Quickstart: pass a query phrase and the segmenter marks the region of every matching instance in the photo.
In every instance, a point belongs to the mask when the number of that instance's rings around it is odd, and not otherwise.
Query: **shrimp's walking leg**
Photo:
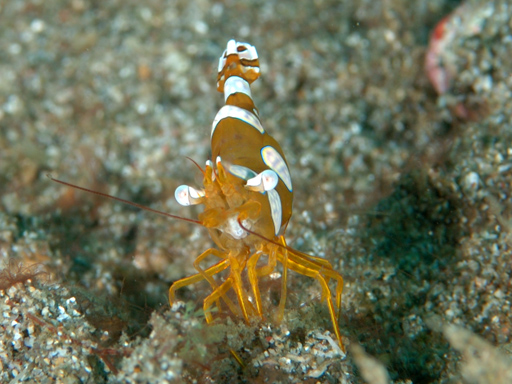
[[[345,349],[342,341],[338,323],[338,319],[332,298],[331,290],[328,285],[328,279],[331,278],[337,279],[338,283],[343,281],[340,275],[339,276],[333,269],[327,270],[320,264],[310,260],[306,260],[301,256],[293,253],[289,253],[288,262],[288,268],[303,275],[311,277],[315,279],[320,283],[322,290],[322,297],[326,298],[331,319],[336,337],[341,348],[345,353]],[[337,296],[335,300],[339,300]],[[327,277],[323,276],[324,273]]]
[[[294,257],[298,260],[301,260],[297,263],[304,265],[304,264],[309,265],[314,269],[318,270],[327,277],[327,281],[328,283],[330,278],[334,279],[337,283],[336,288],[336,305],[338,309],[338,312],[341,312],[341,300],[343,288],[343,279],[341,275],[333,269],[331,263],[325,259],[313,256],[300,252],[296,250],[293,250]],[[313,267],[316,265],[316,268]]]
[[[250,284],[251,285],[255,301],[256,301],[256,307],[257,315],[261,318],[263,318],[263,314],[261,300],[261,296],[258,283],[258,278],[259,274],[258,274],[256,269],[256,265],[259,259],[262,254],[262,251],[258,251],[252,255],[251,255],[247,263],[247,271]]]
[[[277,321],[281,322],[284,316],[284,313],[287,295],[287,282],[288,260],[288,251],[286,248],[286,243],[284,237],[280,235],[279,241],[284,247],[275,251],[279,253],[283,252],[282,253],[280,260],[283,266],[283,271],[281,281],[281,295],[280,299],[279,306]]]
[[[253,254],[249,259],[247,263],[247,267],[249,280],[252,288],[254,297],[256,302],[257,315],[261,318],[263,318],[263,311],[261,301],[261,296],[259,287],[258,282],[259,277],[267,276],[274,272],[277,262],[277,258],[276,254],[280,248],[272,246],[268,252],[268,264],[259,268],[255,268],[259,259],[264,253],[264,251],[260,250]]]
[[[247,323],[249,322],[248,308],[251,308],[248,298],[247,292],[244,290],[242,280],[241,273],[245,267],[245,263],[240,264],[237,258],[232,257],[234,258],[230,258],[231,270],[229,279],[231,279],[233,287],[238,299],[240,308],[241,308],[243,316]]]
[[[232,286],[232,278],[230,277],[227,279],[204,300],[203,307],[204,312],[207,323],[212,323],[213,319],[210,308],[215,301],[219,300],[220,297],[224,296],[227,292]]]
[[[260,257],[263,253],[262,251],[258,251],[249,258],[247,265],[249,280],[252,287],[254,296],[256,301],[258,315],[263,319],[263,314],[261,300],[261,296],[258,283],[258,278],[264,276],[271,274],[275,269],[277,261],[277,254],[281,251],[281,247],[271,247],[269,252],[268,260],[268,264],[260,268],[256,268],[256,265]],[[285,248],[285,254],[279,258],[283,265],[283,269],[281,290],[281,294],[277,319],[278,323],[283,320],[286,301],[287,291],[287,251]],[[281,236],[278,241],[286,247],[285,237]]]
[[[175,291],[180,288],[184,287],[188,285],[194,284],[200,281],[204,280],[204,276],[199,273],[193,275],[179,280],[174,282],[169,289],[169,302],[171,306],[175,301]],[[206,275],[211,276],[216,274],[226,269],[229,265],[229,260],[225,259],[214,265],[210,267],[204,271]]]
[[[226,255],[227,254],[223,252],[214,248],[210,248],[201,254],[197,257],[193,264],[195,269],[202,275],[204,279],[208,281],[211,286],[213,291],[218,288],[218,284],[215,281],[212,276],[208,275],[199,264],[206,258],[211,255],[212,255],[224,260],[227,259]],[[226,304],[234,315],[238,315],[239,311],[231,300],[227,296],[223,295],[221,297]],[[220,310],[220,304],[217,300],[217,306]]]

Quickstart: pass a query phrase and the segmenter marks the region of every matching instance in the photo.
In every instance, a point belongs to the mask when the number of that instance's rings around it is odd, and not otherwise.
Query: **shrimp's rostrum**
[[[219,248],[210,248],[196,258],[194,266],[199,273],[177,281],[170,287],[169,298],[171,305],[175,300],[175,290],[205,279],[211,286],[212,292],[204,301],[204,311],[207,323],[213,322],[211,306],[224,302],[232,313],[245,319],[264,316],[259,286],[259,279],[274,272],[278,263],[282,264],[282,286],[277,318],[281,320],[284,314],[287,289],[287,274],[288,270],[316,279],[322,290],[322,300],[326,300],[337,340],[343,349],[338,323],[338,313],[341,303],[343,280],[327,260],[302,253],[287,246],[283,236],[292,213],[293,188],[289,168],[282,149],[275,139],[267,133],[261,124],[258,111],[252,99],[250,84],[260,76],[259,62],[255,46],[230,40],[219,61],[217,90],[224,93],[225,105],[219,110],[212,124],[211,141],[212,161],[208,160],[204,171],[203,188],[199,189],[184,185],[178,187],[174,196],[181,205],[203,204],[205,209],[199,216],[199,221],[208,229],[212,239]],[[218,262],[207,268],[200,266],[207,257],[217,258]],[[230,290],[234,290],[238,306],[227,296]],[[223,281],[213,277],[226,269],[226,277]],[[334,296],[328,284],[332,278],[336,285]],[[258,261],[263,257],[267,257],[266,263]]]

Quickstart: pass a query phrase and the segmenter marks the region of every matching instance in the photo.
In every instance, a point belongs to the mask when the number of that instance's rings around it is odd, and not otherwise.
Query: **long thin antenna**
[[[187,156],[185,157],[192,162],[192,163],[196,165],[198,169],[202,172],[203,176],[205,173],[205,172],[197,162],[191,158]]]
[[[49,173],[46,176],[51,180],[62,185],[100,196],[112,199],[123,203],[129,205],[164,216],[171,218],[188,222],[200,225],[203,225],[201,221],[196,220],[182,217],[157,210],[117,197],[104,193],[93,190],[56,179]]]

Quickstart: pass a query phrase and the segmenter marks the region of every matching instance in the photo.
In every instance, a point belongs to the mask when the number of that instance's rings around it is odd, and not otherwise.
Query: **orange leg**
[[[261,211],[261,205],[259,202],[255,201],[249,200],[235,210],[239,213],[238,215],[238,219],[239,221],[243,221],[248,219],[252,219],[254,220],[258,218]]]
[[[326,269],[323,265],[307,259],[302,255],[293,252],[288,254],[287,268],[306,276],[312,277],[320,283],[322,290],[322,297],[326,298],[331,319],[336,337],[341,348],[345,353],[345,349],[342,341],[338,323],[338,319],[332,297],[331,291],[328,285],[329,278],[336,279],[341,286],[343,282],[342,277],[338,273],[331,269]],[[341,289],[336,289],[336,301],[341,302]],[[281,262],[282,257],[277,256]]]
[[[227,254],[221,251],[214,248],[210,248],[197,257],[193,264],[195,269],[203,276],[203,278],[209,282],[211,286],[213,291],[219,287],[213,278],[213,277],[208,275],[199,264],[206,258],[210,255],[212,255],[224,260],[227,259]],[[239,312],[234,303],[225,295],[221,297],[229,308],[233,314],[238,315]],[[217,302],[217,307],[220,308],[220,304],[221,303]]]
[[[284,313],[287,295],[287,282],[288,260],[288,252],[285,248],[280,259],[283,266],[283,272],[281,280],[281,295],[279,305],[278,316],[277,318],[278,322],[281,322],[284,316]],[[282,235],[280,239],[282,244],[286,245],[284,238]],[[281,249],[276,252],[281,253]]]
[[[323,274],[328,279],[326,279],[328,283],[331,278],[337,281],[336,292],[336,305],[340,310],[341,304],[341,299],[343,288],[343,279],[341,275],[333,269],[329,261],[322,258],[311,256],[307,254],[300,252],[294,249],[291,254],[293,254],[293,258],[300,264],[306,267],[317,270]],[[322,300],[324,298],[322,295]]]
[[[265,268],[271,268],[271,270],[264,270],[262,275],[264,275],[272,273],[276,266],[277,258],[282,263],[283,267],[283,272],[281,278],[281,292],[280,299],[276,321],[281,322],[284,317],[284,313],[285,309],[287,294],[287,271],[288,251],[284,248],[279,247],[275,246],[271,246],[269,253],[269,264],[265,267],[259,269],[263,270]],[[285,248],[286,246],[286,242],[284,236],[280,236],[278,240]]]
[[[213,321],[213,317],[211,313],[210,307],[212,306],[214,302],[219,300],[220,297],[224,297],[227,292],[232,286],[233,281],[231,277],[230,277],[225,281],[206,298],[203,303],[203,308],[206,320],[209,325]]]
[[[253,292],[254,297],[256,302],[256,306],[257,314],[260,318],[263,318],[263,311],[261,301],[261,296],[258,281],[259,277],[267,276],[274,272],[277,262],[277,258],[276,254],[280,247],[272,247],[268,250],[260,250],[258,251],[250,257],[247,263],[247,267],[249,279]],[[257,263],[260,257],[267,252],[268,254],[268,263],[264,267],[256,268]],[[281,301],[280,304],[281,307]]]
[[[256,265],[261,255],[263,254],[262,251],[258,251],[252,255],[251,255],[247,263],[247,271],[250,284],[251,285],[255,301],[256,301],[256,307],[257,315],[261,318],[263,318],[261,299],[261,296],[258,283],[258,277],[259,275],[256,269]]]
[[[232,281],[233,288],[237,296],[240,308],[241,308],[243,316],[247,323],[249,323],[249,309],[252,309],[248,300],[248,296],[246,291],[244,290],[242,280],[241,274],[245,266],[239,263],[238,257],[230,257],[231,264],[230,277],[229,277]]]
[[[337,281],[336,294],[336,300],[337,306],[341,306],[341,298],[343,287],[343,279],[341,275],[333,269],[331,265],[327,260],[318,258],[312,258],[312,257],[306,254],[298,252],[293,250],[290,254],[293,259],[299,264],[309,269],[315,270],[323,275],[327,282],[329,282],[329,279],[333,279]],[[321,264],[318,261],[318,259],[322,260]]]
[[[169,289],[169,302],[171,306],[175,301],[175,291],[178,289],[204,280],[204,276],[198,273],[193,275],[179,280],[173,283]],[[229,265],[229,260],[225,259],[214,265],[204,271],[208,276],[212,276],[226,269]]]

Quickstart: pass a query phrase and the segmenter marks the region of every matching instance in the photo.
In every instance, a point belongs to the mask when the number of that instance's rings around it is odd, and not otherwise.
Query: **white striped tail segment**
[[[234,39],[227,42],[227,48],[220,57],[218,70],[217,87],[219,92],[224,92],[224,84],[226,80],[237,72],[241,70],[243,77],[249,84],[256,80],[260,75],[259,61],[257,52],[255,47],[246,43],[236,42]],[[242,68],[238,68],[239,65]]]
[[[224,105],[219,111],[214,119],[212,125],[211,136],[212,138],[217,126],[223,119],[232,118],[237,119],[245,123],[251,127],[257,129],[261,134],[266,133],[258,117],[249,111],[239,107],[232,105]]]

